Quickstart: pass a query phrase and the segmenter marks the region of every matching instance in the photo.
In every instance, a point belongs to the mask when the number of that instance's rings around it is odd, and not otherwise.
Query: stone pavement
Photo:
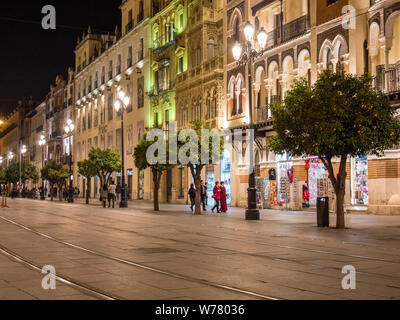
[[[209,212],[200,216],[193,216],[187,206],[161,204],[161,212],[155,214],[151,209],[153,203],[140,201],[129,202],[129,209],[103,209],[99,202],[92,205],[77,203],[72,204],[35,200],[16,199],[9,202],[10,209],[0,209],[0,246],[10,250],[39,266],[53,265],[58,275],[64,276],[88,287],[121,299],[255,299],[261,296],[285,299],[400,299],[400,216],[347,215],[347,229],[317,228],[315,213],[266,210],[261,211],[261,221],[244,221],[244,209],[232,208],[228,214],[213,214]],[[0,299],[82,299],[95,297],[60,283],[56,290],[46,291],[41,288],[42,275],[0,254]],[[344,290],[341,285],[344,275],[341,271],[344,265],[353,265],[356,270],[356,290]],[[251,292],[250,296],[237,291],[220,289],[220,285]],[[331,215],[331,226],[335,225],[335,216]],[[4,218],[20,224],[20,226],[11,223]],[[118,262],[115,258],[122,259],[126,262]],[[91,250],[82,250],[71,245]]]

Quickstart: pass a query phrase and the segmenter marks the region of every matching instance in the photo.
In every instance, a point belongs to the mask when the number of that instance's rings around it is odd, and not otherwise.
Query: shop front
[[[215,175],[213,166],[207,166],[206,169],[206,173],[207,191],[207,198],[208,196],[207,203],[209,205],[213,205],[214,201],[213,197],[212,199],[213,193],[213,188],[215,184]]]
[[[351,204],[353,205],[368,206],[368,163],[367,156],[363,156],[359,157],[351,158]]]
[[[221,182],[224,182],[225,190],[226,188],[227,200],[227,205],[231,205],[231,171],[230,173],[231,167],[231,160],[229,152],[225,150],[224,149],[221,161]]]
[[[292,157],[286,153],[280,155],[276,155],[277,171],[277,204],[281,206],[285,205],[286,206],[291,202],[290,195],[290,185],[293,180],[293,166]]]

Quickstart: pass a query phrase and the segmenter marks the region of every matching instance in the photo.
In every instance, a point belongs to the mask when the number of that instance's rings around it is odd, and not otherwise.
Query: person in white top
[[[116,196],[116,184],[115,186],[114,181],[112,181],[108,188],[108,206],[110,209],[111,202],[112,200],[112,208],[114,208]]]

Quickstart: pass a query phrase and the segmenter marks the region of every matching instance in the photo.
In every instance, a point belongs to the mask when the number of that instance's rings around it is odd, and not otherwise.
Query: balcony
[[[389,65],[389,67],[386,71],[384,65],[377,66],[377,74],[375,80],[375,88],[380,91],[381,91],[387,95],[389,100],[391,104],[397,107],[400,107],[400,63],[396,64]]]
[[[309,29],[309,19],[308,15],[305,15],[284,25],[283,26],[283,37],[281,37],[281,32],[282,32],[281,28],[277,28],[268,33],[268,37],[267,48],[269,48],[285,42],[289,41],[306,33]]]
[[[162,40],[160,39],[156,39],[154,42],[154,48],[151,50],[156,54],[158,54],[164,51],[164,50],[168,48],[176,43],[176,34],[174,31],[173,35],[172,40],[162,45]]]

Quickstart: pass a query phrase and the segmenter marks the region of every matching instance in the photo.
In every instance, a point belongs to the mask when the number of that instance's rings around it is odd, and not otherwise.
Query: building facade
[[[75,124],[73,157],[74,161],[74,184],[84,192],[86,187],[85,178],[78,173],[77,162],[86,159],[90,150],[96,148],[117,150],[121,153],[121,118],[114,108],[114,103],[117,99],[119,90],[123,90],[130,99],[130,103],[127,107],[124,116],[125,175],[130,199],[151,199],[149,172],[139,171],[135,168],[132,155],[134,146],[142,139],[145,129],[149,127],[151,122],[150,101],[146,94],[150,89],[150,60],[149,51],[151,30],[150,25],[150,2],[136,1],[131,0],[121,3],[122,21],[122,34],[117,29],[114,35],[92,33],[91,29],[79,39],[75,52],[76,61],[75,96]],[[92,181],[92,196],[98,197],[100,188],[100,180],[95,177]],[[114,172],[113,178],[116,183],[121,181],[121,173]]]

